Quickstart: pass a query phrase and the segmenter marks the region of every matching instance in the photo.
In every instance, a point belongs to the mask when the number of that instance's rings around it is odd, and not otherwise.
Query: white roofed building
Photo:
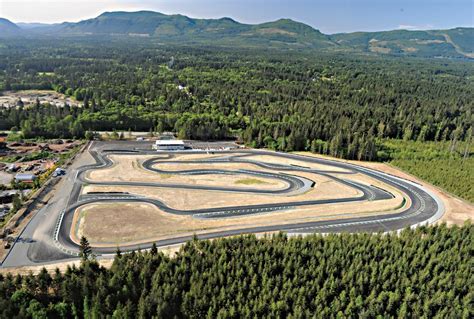
[[[24,173],[20,173],[15,175],[15,179],[17,182],[32,183],[36,180],[37,176],[33,174]]]
[[[183,141],[181,140],[157,140],[154,145],[155,149],[160,150],[170,151],[175,150],[183,150],[185,149],[185,145]]]

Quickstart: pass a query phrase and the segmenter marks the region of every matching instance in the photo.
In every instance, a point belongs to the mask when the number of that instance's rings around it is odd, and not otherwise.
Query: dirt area
[[[308,206],[304,208],[258,215],[220,219],[200,219],[189,216],[174,215],[166,213],[153,206],[145,207],[141,209],[134,209],[138,204],[119,203],[109,204],[93,204],[82,207],[76,211],[75,220],[79,219],[71,231],[72,238],[77,242],[83,234],[88,238],[92,245],[97,247],[133,243],[137,244],[155,240],[165,239],[178,235],[188,235],[197,234],[211,230],[219,231],[240,228],[313,221],[329,219],[367,216],[376,213],[391,213],[402,209],[400,197],[381,202],[367,202],[362,205],[358,203],[348,203]]]
[[[198,175],[158,174],[154,172],[146,170],[141,166],[142,161],[145,160],[142,156],[126,155],[113,155],[109,157],[114,163],[112,167],[104,169],[91,171],[86,176],[87,179],[93,181],[116,181],[139,182],[150,182],[171,184],[202,185],[222,187],[231,185],[244,178],[249,176],[244,174],[234,175],[212,174]],[[263,183],[258,186],[262,189],[272,189],[276,190],[285,188],[287,184],[279,180],[268,178],[258,177]],[[154,167],[159,169],[166,170],[168,166],[177,167],[171,164],[161,164],[157,163]],[[238,186],[242,188],[253,188],[253,185],[245,185],[243,184]],[[184,166],[180,169],[187,169]],[[216,168],[216,165],[211,168]]]
[[[21,99],[25,107],[34,103],[35,105],[37,98],[41,104],[49,103],[56,106],[61,107],[66,103],[71,106],[78,106],[83,105],[74,99],[75,98],[65,96],[65,95],[52,90],[24,90],[22,91],[10,91],[4,92],[0,97],[0,105],[8,107],[12,107],[17,106],[18,101]]]
[[[51,140],[47,142],[38,143],[34,142],[16,142],[8,143],[7,147],[10,151],[10,155],[13,154],[22,154],[34,152],[47,151],[55,153],[62,153],[72,149],[76,146],[80,144],[80,142],[75,142],[71,140],[66,140],[58,139],[56,140]]]
[[[228,154],[220,155],[222,154],[207,154],[200,153],[196,154],[177,154],[170,160],[184,160],[188,161],[192,160],[213,159],[215,159],[224,158],[228,156]],[[242,155],[246,153],[239,153],[235,152],[237,153],[232,153],[233,156],[238,155]]]
[[[50,274],[54,274],[57,267],[63,274],[66,271],[68,266],[72,267],[74,265],[79,268],[80,264],[80,260],[75,261],[71,261],[59,263],[49,264],[44,265],[40,266],[27,266],[11,268],[0,268],[0,274],[6,275],[6,274],[10,273],[13,275],[21,274],[19,275],[27,275],[31,273],[35,275],[40,273],[44,267]],[[109,269],[112,265],[113,261],[114,260],[110,259],[99,260],[99,264]]]
[[[269,203],[294,202],[294,201],[328,199],[359,196],[362,194],[351,187],[346,186],[327,177],[306,172],[296,172],[300,176],[305,177],[316,182],[315,188],[305,193],[291,196],[287,195],[259,194],[227,192],[184,189],[159,188],[126,186],[122,187],[118,186],[108,186],[88,185],[83,189],[83,193],[92,192],[105,192],[116,191],[127,192],[152,198],[158,199],[166,204],[170,207],[183,210],[246,205]],[[345,175],[340,174],[340,177],[349,179],[368,185],[374,185],[386,189],[394,194],[398,198],[403,197],[398,191],[380,182],[361,174]]]
[[[253,204],[282,202],[282,196],[208,191],[170,189],[162,188],[99,186],[90,185],[85,187],[84,192],[105,191],[126,191],[134,194],[147,196],[161,200],[171,207],[178,209],[221,207],[246,204]],[[245,175],[224,175],[220,174],[210,175],[180,175],[158,174],[144,170],[139,163],[153,156],[115,155],[114,155],[110,157],[115,163],[110,169],[91,171],[86,178],[96,181],[121,181],[154,182],[175,184],[226,186],[237,183],[243,188],[256,186],[248,183],[241,183],[249,177]],[[305,177],[316,182],[315,188],[306,194],[292,196],[290,201],[336,198],[356,196],[361,195],[357,191],[326,177],[311,173],[294,171],[289,173]],[[255,169],[255,165],[244,163],[219,163],[211,164],[189,163],[178,164],[172,163],[155,164],[154,166],[164,170],[209,169],[217,168],[230,170],[245,169]],[[347,175],[339,174],[340,178],[350,178],[368,185],[375,185],[387,189],[386,185],[362,175]],[[275,189],[284,187],[283,183],[272,179],[258,178],[259,182],[258,187],[262,189]],[[199,159],[211,157],[205,154],[194,154],[190,155],[179,155],[173,160],[190,160],[190,158]],[[268,162],[275,161],[276,157],[268,156],[263,156]],[[288,164],[298,165],[304,162],[288,160]],[[332,169],[328,165],[316,165],[320,169]],[[260,169],[265,172],[270,170]],[[392,192],[397,192],[393,188]]]
[[[244,169],[248,170],[269,171],[263,168],[261,168],[253,164],[241,163],[224,162],[208,163],[200,163],[158,163],[152,167],[167,171],[172,171],[170,172],[177,171],[185,170],[208,169],[235,170]]]
[[[401,170],[388,164],[371,162],[344,161],[374,169],[416,182],[422,185],[436,194],[444,203],[446,211],[444,215],[440,220],[440,223],[445,222],[449,225],[461,225],[468,220],[474,221],[474,205],[456,197],[437,187]],[[307,152],[296,152],[299,154],[323,158],[327,157]]]
[[[4,248],[4,241],[2,241],[4,240],[0,241],[0,261],[2,261],[5,257],[8,251],[8,250]],[[0,274],[1,272],[1,267],[0,269]]]
[[[46,172],[54,166],[60,159],[59,155],[68,152],[81,144],[81,142],[77,141],[57,139],[58,140],[50,140],[46,142],[39,143],[33,142],[9,142],[7,145],[5,154],[0,157],[0,184],[9,184],[15,173],[30,173],[38,176]]]
[[[310,163],[302,161],[291,159],[284,158],[270,155],[257,155],[249,157],[245,157],[245,159],[255,160],[261,162],[277,164],[295,165],[296,166],[308,167],[312,169],[321,170],[334,171],[343,172],[347,172],[347,170],[331,166],[314,163]]]
[[[10,183],[14,176],[14,174],[3,171],[0,171],[0,185],[2,184],[6,185]]]
[[[141,195],[152,198],[158,199],[170,207],[181,210],[200,209],[219,207],[247,205],[270,203],[292,202],[297,201],[349,197],[356,197],[362,194],[350,187],[346,186],[324,177],[320,177],[319,182],[317,187],[303,194],[292,196],[278,196],[270,194],[238,193],[234,192],[214,191],[186,189],[128,186],[108,186],[88,185],[83,189],[83,193],[92,192],[114,192],[112,191],[127,192],[137,195]]]
[[[98,242],[113,244],[134,241],[147,238],[149,234],[154,232],[161,227],[167,227],[163,224],[163,220],[158,218],[158,211],[154,205],[143,203],[102,203],[85,206],[87,207],[79,209],[79,223],[76,235],[76,239],[85,236],[93,243]]]

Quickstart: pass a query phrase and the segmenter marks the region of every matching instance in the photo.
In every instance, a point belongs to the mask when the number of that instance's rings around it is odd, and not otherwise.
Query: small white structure
[[[157,140],[154,145],[155,149],[160,150],[168,151],[179,150],[183,150],[185,149],[185,145],[183,141],[181,140]]]

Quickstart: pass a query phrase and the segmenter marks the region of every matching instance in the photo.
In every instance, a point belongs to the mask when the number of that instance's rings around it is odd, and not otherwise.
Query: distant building
[[[160,150],[172,151],[173,150],[183,150],[185,149],[185,145],[183,141],[181,140],[157,140],[155,143],[155,149]]]
[[[37,178],[37,176],[33,174],[16,174],[15,177],[15,181],[18,182],[29,183],[33,183]]]

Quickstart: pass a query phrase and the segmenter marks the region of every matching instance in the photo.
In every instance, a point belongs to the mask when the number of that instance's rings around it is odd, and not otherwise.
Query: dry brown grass
[[[177,184],[215,186],[219,186],[223,187],[231,185],[248,176],[244,174],[228,175],[217,174],[195,175],[180,175],[160,174],[146,170],[140,165],[143,161],[151,156],[115,155],[111,155],[110,159],[114,162],[113,166],[108,168],[90,171],[86,176],[87,179],[93,181],[116,181],[139,182],[150,182],[172,184]],[[259,177],[265,183],[259,186],[263,189],[281,189],[285,187],[286,183],[274,179]],[[192,164],[180,164],[178,169],[175,164],[162,164],[158,163],[153,167],[167,171],[171,167],[175,170],[180,170],[193,169],[198,167]],[[252,185],[240,185],[241,189],[252,188]],[[176,159],[187,158],[184,156],[180,156]],[[214,169],[222,166],[213,166]]]
[[[247,205],[274,203],[293,202],[304,200],[311,200],[361,196],[359,192],[350,187],[346,186],[324,177],[320,177],[318,182],[315,188],[303,194],[292,196],[281,196],[269,194],[242,193],[219,191],[212,191],[202,190],[149,187],[129,186],[107,186],[89,185],[83,188],[83,192],[109,192],[113,191],[128,192],[136,195],[140,195],[160,200],[170,207],[175,209],[184,210]]]
[[[329,219],[334,219],[361,216],[368,216],[374,213],[383,214],[401,210],[402,198],[394,198],[389,200],[375,202],[330,204],[310,206],[272,213],[220,219],[200,219],[189,216],[183,216],[166,213],[151,205],[140,211],[141,205],[126,203],[102,204],[93,204],[85,206],[76,211],[76,216],[82,216],[80,223],[74,223],[75,227],[72,229],[73,239],[77,242],[81,235],[86,236],[94,246],[114,246],[120,244],[140,243],[197,233],[263,226],[287,224],[299,222],[308,222]]]
[[[332,171],[347,172],[345,169],[316,163],[310,163],[303,161],[275,156],[271,155],[256,155],[248,157],[245,158],[261,162],[276,164],[294,165],[299,166],[312,168],[312,169]]]
[[[84,188],[83,192],[96,192],[123,191],[152,198],[159,199],[170,207],[181,210],[198,209],[244,205],[248,205],[268,203],[275,203],[336,198],[360,196],[362,194],[351,187],[346,186],[324,176],[306,172],[289,172],[316,181],[316,187],[307,193],[291,196],[242,193],[183,189],[137,187],[129,186],[125,187],[113,186],[101,186],[89,185]],[[378,181],[361,174],[343,175],[339,176],[370,185],[374,185],[384,188],[391,192],[399,198],[403,195],[396,190]],[[231,182],[223,179],[225,183]]]
[[[76,238],[87,237],[93,245],[96,242],[106,242],[110,244],[116,244],[144,239],[148,238],[150,233],[163,226],[161,221],[157,215],[158,210],[153,205],[144,203],[99,203],[86,206],[78,210],[79,217],[79,229],[77,229]]]
[[[5,258],[8,251],[4,247],[4,241],[0,241],[0,261],[3,261],[4,257]]]

